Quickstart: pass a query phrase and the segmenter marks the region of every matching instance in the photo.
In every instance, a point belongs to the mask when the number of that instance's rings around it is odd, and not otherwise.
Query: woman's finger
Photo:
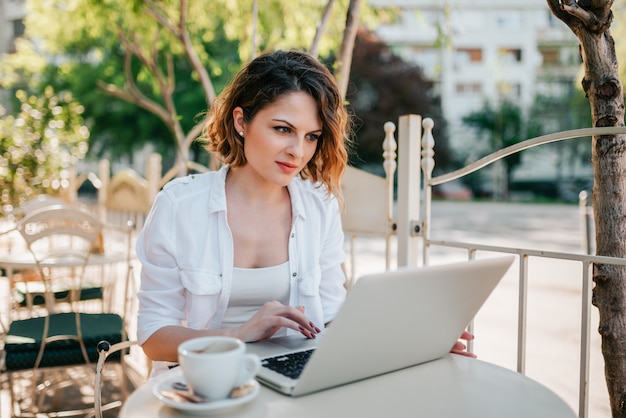
[[[314,338],[314,335],[322,331],[308,319],[304,313],[304,307],[300,306],[296,307],[288,306],[276,301],[266,303],[256,315],[258,322],[258,326],[265,327],[286,327],[302,333],[308,338]]]
[[[315,324],[308,319],[304,313],[304,307],[298,307],[284,306],[283,304],[283,308],[287,311],[281,316],[286,316],[288,319],[293,321],[299,324],[299,325],[313,334],[321,333],[321,331]]]
[[[283,316],[276,316],[274,324],[277,328],[289,328],[301,333],[308,338],[314,338],[317,333],[315,329],[306,328],[301,324],[299,322],[295,321],[291,318]]]
[[[461,355],[472,358],[477,358],[477,355],[473,353],[467,351],[461,350],[463,351],[458,351],[452,350],[451,353]]]
[[[465,330],[464,330],[462,334],[461,335],[460,339],[467,340],[467,341],[472,340],[475,338],[474,335],[469,332]]]

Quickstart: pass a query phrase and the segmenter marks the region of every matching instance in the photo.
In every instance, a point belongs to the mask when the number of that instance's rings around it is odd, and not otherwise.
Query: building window
[[[501,62],[506,63],[518,63],[522,61],[522,50],[518,48],[500,48],[498,52],[499,57]]]
[[[549,47],[543,47],[545,48],[540,48],[540,52],[542,56],[542,63],[545,65],[558,65],[560,62],[559,56],[559,52],[557,48]]]
[[[478,94],[482,93],[482,84],[480,83],[457,83],[456,86],[456,92],[459,94]]]
[[[501,28],[510,29],[518,29],[522,28],[523,19],[520,11],[508,10],[504,13],[496,14],[496,23],[497,27]]]
[[[475,63],[482,62],[482,48],[457,48],[455,53],[457,61],[461,60],[465,62],[473,62]]]
[[[12,20],[13,31],[13,35],[15,38],[24,36],[25,30],[25,26],[23,20],[23,19]]]
[[[505,82],[499,82],[497,86],[498,90],[498,95],[500,100],[504,100],[517,101],[521,96],[521,86],[519,83]]]
[[[15,40],[20,37],[24,36],[25,31],[25,27],[22,19],[12,20],[12,29],[13,33],[11,35],[8,46],[8,53],[15,53],[16,49]]]

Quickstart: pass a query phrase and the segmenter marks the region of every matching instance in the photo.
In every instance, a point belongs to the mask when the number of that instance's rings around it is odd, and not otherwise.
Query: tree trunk
[[[590,103],[594,127],[624,126],[624,103],[622,87],[619,77],[614,42],[609,30],[613,15],[611,11],[613,0],[590,0],[586,1],[564,0],[548,0],[548,4],[555,16],[564,21],[579,39],[585,73],[582,85]],[[594,181],[592,200],[595,215],[597,255],[626,258],[626,144],[626,135],[593,136],[592,145],[592,162],[594,170]],[[599,311],[599,332],[602,337],[602,351],[605,363],[605,373],[613,417],[626,417],[626,267],[598,263],[594,268],[593,278],[595,285],[593,292],[593,302]]]
[[[336,64],[336,76],[343,99],[346,97],[355,40],[358,29],[361,4],[361,0],[350,0],[347,13],[346,23],[338,55],[338,60]]]

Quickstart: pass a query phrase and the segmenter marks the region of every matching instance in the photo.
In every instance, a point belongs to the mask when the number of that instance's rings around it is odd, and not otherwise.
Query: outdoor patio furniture
[[[111,345],[112,344],[104,339],[97,344],[97,349],[99,356],[96,368],[96,374],[94,382],[94,412],[96,418],[102,418],[103,410],[110,409],[121,406],[122,402],[121,399],[107,404],[103,407],[102,402],[102,383],[105,363],[108,358],[114,359],[119,361],[120,357],[120,353],[128,352],[130,347],[137,344],[137,341],[133,340],[124,341]],[[124,379],[120,383],[120,384],[125,392],[127,390]]]
[[[8,380],[12,404],[11,411],[14,417],[44,415],[48,413],[61,414],[84,414],[92,411],[91,404],[73,411],[65,411],[63,405],[52,405],[52,411],[45,409],[43,405],[51,398],[56,399],[65,388],[76,384],[77,378],[93,382],[95,365],[98,358],[97,345],[99,341],[106,340],[116,343],[128,340],[125,317],[128,300],[129,278],[132,273],[130,232],[122,231],[127,241],[123,268],[116,279],[117,291],[123,294],[122,305],[114,308],[113,304],[87,304],[81,298],[84,294],[86,277],[92,258],[103,257],[93,249],[106,226],[92,213],[76,206],[52,205],[28,213],[15,225],[25,242],[32,259],[31,263],[41,286],[35,295],[29,294],[30,288],[25,285],[26,298],[42,297],[42,304],[27,317],[11,320],[4,338],[4,352],[3,374]],[[64,298],[60,298],[55,284],[62,281],[67,293]],[[29,386],[30,395],[14,393],[25,386]],[[24,384],[25,376],[30,377],[30,385]],[[111,258],[118,264],[121,258]],[[73,371],[71,376],[67,374],[71,367]],[[80,374],[75,371],[81,369]]]
[[[57,216],[67,209],[67,214],[72,214],[77,207],[63,203],[57,199],[42,195],[30,201],[28,206],[23,206],[24,220],[18,222],[15,228],[22,236],[25,246],[23,251],[17,249],[10,255],[14,262],[22,259],[27,265],[17,269],[12,269],[9,277],[12,294],[11,303],[11,316],[16,317],[28,317],[33,315],[33,311],[46,304],[46,293],[49,292],[55,303],[67,303],[79,301],[95,301],[99,303],[97,310],[102,311],[107,286],[113,285],[104,278],[104,270],[85,266],[84,270],[78,269],[82,256],[69,256],[68,251],[74,252],[76,243],[74,237],[69,235],[61,236],[66,241],[59,241],[59,231],[54,230],[37,237],[37,243],[32,242],[33,247],[29,249],[31,231],[26,231],[27,225],[34,226],[33,219],[40,225],[47,224],[47,216]],[[90,244],[90,255],[104,253],[101,229]],[[80,290],[75,289],[75,282],[80,279]],[[102,267],[105,263],[93,263],[91,259],[89,264],[96,264]],[[40,273],[42,268],[47,272],[45,276]],[[35,213],[40,213],[36,218],[31,217]],[[19,315],[19,311],[26,311],[26,314]],[[87,213],[84,209],[79,209],[80,213]],[[48,212],[47,208],[56,208]]]

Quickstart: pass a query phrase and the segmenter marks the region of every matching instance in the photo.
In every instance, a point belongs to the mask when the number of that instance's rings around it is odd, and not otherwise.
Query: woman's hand
[[[476,358],[477,356],[473,353],[466,351],[467,347],[462,341],[456,341],[450,352],[456,354],[463,355],[469,357]],[[460,339],[468,341],[474,339],[474,335],[464,330],[460,338]]]
[[[245,342],[253,342],[269,338],[282,328],[289,328],[301,333],[307,338],[314,338],[320,331],[304,314],[304,307],[293,307],[284,305],[276,301],[272,301],[264,304],[258,312],[236,330],[236,336]]]

